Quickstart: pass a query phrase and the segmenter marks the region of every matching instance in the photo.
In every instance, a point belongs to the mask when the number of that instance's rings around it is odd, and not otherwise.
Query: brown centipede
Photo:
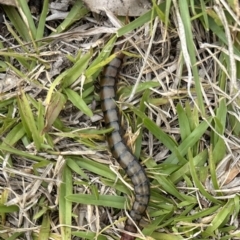
[[[132,182],[134,189],[135,199],[129,214],[132,220],[138,225],[148,205],[150,193],[149,181],[147,177],[144,169],[135,156],[131,152],[124,142],[120,132],[121,128],[119,120],[119,113],[117,109],[116,102],[116,90],[117,80],[118,74],[121,68],[124,55],[121,51],[122,46],[118,46],[113,49],[112,53],[118,54],[104,69],[103,75],[100,81],[101,90],[100,93],[101,107],[104,115],[105,127],[114,129],[107,135],[107,139],[109,147],[114,157],[125,171]],[[124,230],[133,233],[137,233],[137,230],[133,222],[129,218],[126,221]],[[134,237],[126,233],[122,233],[121,240],[134,240]]]

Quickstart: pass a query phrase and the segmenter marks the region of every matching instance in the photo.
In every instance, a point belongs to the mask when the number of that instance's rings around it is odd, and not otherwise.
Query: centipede
[[[143,167],[138,160],[133,154],[129,148],[124,141],[122,135],[122,131],[120,122],[119,117],[119,111],[116,104],[117,96],[117,90],[118,76],[122,66],[124,55],[121,50],[123,46],[122,44],[113,48],[112,54],[116,54],[116,57],[107,64],[104,69],[102,76],[100,80],[100,96],[101,106],[104,118],[106,128],[112,128],[112,131],[106,135],[107,140],[109,148],[113,156],[114,157],[130,179],[133,185],[134,191],[134,201],[129,212],[130,217],[126,219],[124,230],[121,235],[121,240],[133,240],[136,238],[127,232],[137,233],[136,225],[139,226],[140,221],[144,214],[148,205],[150,196],[150,189],[149,180]],[[135,223],[134,225],[133,220]]]

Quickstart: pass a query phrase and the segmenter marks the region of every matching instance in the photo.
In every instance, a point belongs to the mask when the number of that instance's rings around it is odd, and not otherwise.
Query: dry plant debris
[[[15,6],[16,8],[17,5],[15,0],[0,0],[0,4],[8,5],[11,6]]]
[[[20,0],[18,9],[4,5],[5,19],[0,29],[0,132],[1,136],[0,151],[0,239],[118,239],[123,228],[127,210],[133,201],[132,187],[124,173],[107,149],[104,136],[109,130],[104,128],[99,100],[99,80],[102,68],[111,60],[111,48],[120,41],[124,43],[125,62],[119,77],[118,92],[118,104],[126,141],[135,154],[141,161],[151,182],[151,197],[147,213],[142,223],[138,235],[140,239],[227,239],[240,239],[239,222],[239,203],[240,101],[239,92],[240,26],[238,1],[188,1],[165,1],[153,2],[149,11],[136,18],[118,18],[107,9],[99,14],[93,13],[79,0],[67,2],[61,13],[55,6],[65,1],[44,1],[40,15],[33,16],[26,2]]]
[[[140,16],[148,11],[151,7],[151,1],[147,0],[114,0],[110,1],[106,0],[83,0],[83,1],[89,9],[93,12],[101,13],[101,11],[105,11],[106,9],[114,13],[115,15],[120,16]]]

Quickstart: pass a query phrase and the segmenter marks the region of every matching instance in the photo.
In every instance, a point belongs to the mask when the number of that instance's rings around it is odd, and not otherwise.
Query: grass
[[[102,69],[114,56],[109,53],[117,41],[126,41],[124,51],[126,58],[119,78],[118,91],[121,120],[125,132],[124,139],[144,166],[151,183],[151,198],[146,215],[141,223],[142,231],[138,233],[139,239],[169,239],[173,240],[188,239],[240,239],[239,224],[239,172],[238,161],[240,124],[239,117],[239,56],[239,8],[236,1],[221,1],[221,5],[208,1],[165,1],[160,4],[153,1],[151,10],[127,23],[125,19],[112,21],[114,28],[110,27],[109,18],[105,17],[99,22],[79,0],[75,2],[64,21],[53,21],[55,28],[45,21],[48,11],[48,1],[44,0],[43,9],[38,20],[34,19],[25,1],[18,0],[19,12],[11,7],[3,7],[9,20],[5,22],[5,32],[1,33],[0,48],[0,132],[2,141],[0,145],[1,179],[0,218],[0,238],[9,240],[20,239],[100,239],[118,239],[134,196],[132,188],[128,178],[107,149],[104,136],[109,130],[104,128],[99,101],[99,80]]]

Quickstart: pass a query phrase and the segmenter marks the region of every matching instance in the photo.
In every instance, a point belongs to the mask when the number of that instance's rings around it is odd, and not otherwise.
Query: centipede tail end
[[[135,240],[135,237],[125,233],[122,233],[121,238],[120,240]]]
[[[137,231],[136,227],[132,225],[128,225],[126,221],[126,224],[124,230],[131,233],[137,233]],[[135,237],[126,233],[122,233],[121,235],[121,239],[119,240],[134,240],[135,238]]]

